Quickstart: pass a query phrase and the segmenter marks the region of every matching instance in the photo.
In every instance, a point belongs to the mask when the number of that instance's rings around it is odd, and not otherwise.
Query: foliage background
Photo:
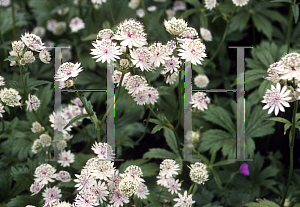
[[[192,198],[197,201],[195,206],[241,206],[258,198],[265,198],[279,203],[287,179],[289,154],[288,153],[288,137],[284,133],[282,124],[264,120],[263,117],[271,117],[262,108],[261,100],[270,83],[263,79],[270,65],[281,58],[287,51],[287,31],[292,11],[286,1],[274,2],[262,0],[251,0],[246,7],[238,7],[229,22],[227,34],[218,54],[211,62],[207,62],[217,50],[222,40],[226,26],[224,15],[229,18],[234,6],[231,0],[219,1],[218,9],[206,10],[202,1],[186,0],[186,11],[176,11],[176,17],[182,17],[199,32],[200,27],[209,28],[213,37],[213,42],[205,42],[208,57],[204,63],[205,67],[193,66],[193,78],[198,74],[205,74],[211,79],[207,89],[232,89],[236,87],[236,52],[227,46],[253,46],[253,49],[245,49],[245,91],[246,158],[253,158],[254,162],[248,162],[250,173],[249,177],[233,173],[239,170],[240,162],[227,162],[227,158],[234,158],[236,126],[235,122],[236,104],[234,93],[208,93],[213,101],[206,112],[193,114],[193,130],[201,130],[200,144],[195,145],[201,154],[200,159],[210,167],[210,180],[200,187]],[[0,7],[0,61],[0,70],[8,85],[22,92],[18,84],[20,77],[17,67],[10,67],[8,62],[3,62],[11,48],[11,42],[19,39],[24,32],[30,32],[37,26],[45,27],[48,19],[68,22],[77,15],[85,21],[85,29],[72,34],[69,27],[62,36],[56,36],[47,30],[42,42],[52,40],[56,46],[71,45],[72,62],[81,62],[85,70],[78,76],[77,89],[97,89],[106,87],[106,64],[96,63],[90,56],[91,41],[95,39],[99,30],[106,28],[114,28],[126,18],[137,18],[145,24],[149,43],[160,41],[165,44],[171,37],[164,29],[163,20],[167,18],[165,11],[173,6],[173,1],[157,2],[150,0],[144,0],[145,8],[152,5],[158,6],[155,12],[146,12],[145,18],[138,18],[135,10],[129,9],[127,0],[109,0],[96,10],[89,0],[81,1],[75,6],[71,0],[64,1],[54,0],[11,0],[15,8],[15,27],[13,27],[12,7]],[[175,138],[165,129],[151,133],[155,123],[150,123],[145,138],[139,140],[145,129],[145,124],[149,111],[135,103],[122,87],[120,98],[116,104],[115,125],[117,158],[127,160],[123,162],[114,162],[121,172],[130,164],[137,164],[141,167],[151,193],[146,204],[158,207],[157,198],[158,190],[155,183],[160,161],[164,158],[179,158],[173,142]],[[39,205],[39,200],[35,197],[30,197],[29,187],[33,181],[34,170],[46,157],[34,155],[30,150],[36,135],[31,132],[31,123],[37,120],[32,113],[18,108],[10,108],[10,114],[5,113],[0,126],[0,206],[11,206]],[[50,64],[46,65],[36,62],[30,66],[27,78],[27,87],[32,89],[42,102],[38,112],[49,125],[48,117],[53,111],[54,102],[53,91],[54,59]],[[82,127],[74,128],[70,149],[76,154],[75,162],[68,170],[73,176],[78,173],[92,153],[90,149],[96,138],[92,123],[86,119]],[[178,81],[173,86],[160,88],[160,99],[156,106],[158,113],[163,113],[173,125],[178,119]],[[295,147],[294,162],[295,169],[291,188],[288,196],[292,206],[300,202],[300,187],[299,147]],[[106,97],[104,93],[96,92],[84,92],[84,96],[90,100],[99,120],[104,115],[106,106]],[[300,24],[292,20],[290,37],[291,51],[300,51]],[[190,162],[184,162],[180,179],[184,180],[183,187],[188,188],[191,184],[186,166]],[[160,74],[146,74],[154,87],[158,85],[164,80]],[[63,199],[72,200],[72,183],[62,187]],[[72,93],[64,93],[61,100],[67,104],[76,95]],[[69,13],[59,16],[56,11],[69,7]],[[290,120],[292,109],[287,109],[286,113],[279,115]],[[183,144],[183,118],[178,133]],[[294,146],[299,146],[299,135],[297,132]],[[39,80],[48,81],[41,85],[32,84]],[[105,142],[105,126],[103,126],[101,136]],[[171,200],[169,195],[163,194],[161,198]]]

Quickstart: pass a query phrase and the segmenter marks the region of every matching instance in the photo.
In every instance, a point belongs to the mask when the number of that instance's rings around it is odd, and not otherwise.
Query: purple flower
[[[248,164],[247,163],[243,163],[240,167],[240,172],[245,176],[249,176],[250,174],[248,167]]]

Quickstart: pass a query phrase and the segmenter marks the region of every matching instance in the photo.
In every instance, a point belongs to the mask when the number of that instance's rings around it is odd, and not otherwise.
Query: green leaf
[[[173,131],[168,128],[165,128],[164,131],[164,135],[166,139],[166,141],[168,145],[172,150],[173,152],[177,154],[181,152],[178,152],[177,147],[177,143],[175,135]]]
[[[91,34],[82,39],[82,41],[87,41],[96,40],[97,36],[97,34]]]
[[[278,207],[280,206],[275,203],[271,201],[265,200],[260,199],[260,201],[257,201],[260,203],[253,202],[244,204],[245,206],[250,207]]]
[[[284,118],[278,117],[272,117],[268,118],[264,118],[267,120],[275,121],[287,124],[291,124],[292,123],[288,120]]]
[[[90,116],[87,114],[81,114],[79,115],[78,115],[70,120],[69,123],[63,128],[65,129],[69,126],[78,121],[84,118],[86,118]]]
[[[185,11],[181,14],[181,18],[185,19],[189,17],[191,15],[199,11],[199,9],[193,8],[194,9],[190,9]]]
[[[199,1],[197,0],[186,0],[186,2],[192,5],[197,8],[201,8],[201,5]]]
[[[215,166],[220,166],[227,165],[235,163],[235,161],[223,160],[217,162],[211,165],[214,167]]]
[[[272,0],[271,3],[276,2],[290,3],[292,3],[292,0]]]
[[[8,86],[13,88],[19,91],[23,91],[23,88],[21,83],[13,80],[10,80],[5,83],[8,85]]]
[[[249,12],[241,12],[233,16],[231,20],[230,21],[230,25],[229,29],[230,31],[234,31],[239,30],[240,32],[245,29],[250,18],[250,16]]]
[[[178,157],[173,153],[171,152],[161,148],[151,148],[153,149],[149,149],[151,150],[147,152],[143,155],[143,159],[147,158],[151,158],[166,159],[175,159]]]
[[[214,180],[216,181],[217,185],[218,186],[221,191],[223,187],[222,188],[222,183],[220,178],[217,172],[212,168],[211,169],[211,170],[214,176]]]
[[[294,4],[295,5],[292,5],[293,16],[294,15],[295,24],[297,24],[299,17],[299,5]]]
[[[31,205],[38,205],[38,198],[33,196],[28,196],[22,195],[11,199],[10,202],[7,203],[7,207],[17,207]]]
[[[268,19],[263,16],[259,14],[254,14],[256,15],[252,15],[252,19],[255,26],[259,32],[263,32],[263,34],[264,34],[269,38],[267,39],[271,39],[272,35],[272,30],[273,32],[272,25]]]
[[[157,125],[152,129],[151,134],[157,133],[155,132],[162,130],[160,129],[167,127],[164,125]]]
[[[216,129],[212,129],[204,132],[201,136],[200,146],[199,150],[201,151],[205,151],[210,150],[211,153],[215,150],[223,149],[222,150],[223,156],[228,156],[231,158],[236,157],[236,135],[232,135],[222,130]]]
[[[22,138],[14,138],[14,140],[12,148],[12,154],[16,156],[21,161],[23,161],[27,159],[30,154],[32,155],[32,153],[31,148],[33,143],[32,142],[29,138],[25,137],[20,137]],[[16,131],[18,130],[13,130]],[[16,133],[15,131],[14,133]]]
[[[264,10],[262,14],[271,18],[272,19],[273,19],[286,25],[288,25],[288,23],[287,18],[283,16],[280,12],[273,10]]]
[[[8,107],[6,106],[4,106],[5,111],[9,114],[10,114],[10,111]]]
[[[46,84],[52,84],[52,82],[42,80],[38,80],[36,81],[31,81],[27,86],[28,90],[32,90],[37,86],[43,85]]]
[[[17,57],[15,56],[9,56],[2,61],[17,61]]]
[[[222,127],[234,135],[236,134],[236,127],[233,123],[227,111],[221,107],[217,106],[217,107],[212,108],[214,109],[204,111],[204,114],[206,115],[203,116],[205,120],[209,121]]]
[[[33,181],[32,176],[30,173],[28,168],[23,166],[18,168],[12,167],[11,168],[11,174],[13,178],[17,183],[19,185],[23,187],[23,190],[29,189]]]

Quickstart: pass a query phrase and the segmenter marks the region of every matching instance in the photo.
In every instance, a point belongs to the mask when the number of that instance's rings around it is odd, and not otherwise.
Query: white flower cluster
[[[40,100],[36,97],[38,96],[32,95],[29,94],[28,96],[28,100],[26,101],[25,101],[27,105],[27,110],[32,111],[32,110],[36,111],[39,108],[40,104]]]
[[[202,92],[198,92],[193,95],[192,96],[190,104],[192,104],[193,109],[194,108],[198,108],[196,109],[203,111],[208,108],[207,104],[210,103],[210,97],[209,99],[206,95],[206,93]]]
[[[195,162],[197,163],[191,165],[191,167],[187,166],[190,168],[190,174],[189,174],[192,181],[198,184],[204,184],[208,179],[208,172],[206,168],[206,165],[202,163],[199,162]]]
[[[78,193],[73,204],[75,206],[97,206],[105,201],[115,207],[123,206],[125,203],[129,203],[129,197],[134,195],[144,200],[149,193],[142,177],[143,174],[139,166],[132,165],[127,167],[124,173],[121,173],[113,167],[114,163],[108,159],[114,156],[111,146],[110,146],[105,143],[95,143],[91,149],[99,156],[89,159],[79,175],[75,174],[78,179],[74,179]]]
[[[275,111],[276,117],[280,111],[285,112],[284,107],[290,107],[289,102],[297,100],[300,100],[300,53],[293,52],[284,56],[277,62],[271,64],[268,70],[268,77],[265,77],[265,79],[269,80],[276,84],[276,87],[272,85],[271,90],[267,89],[266,93],[262,102],[266,104],[262,109],[269,109],[268,112],[269,114]],[[294,80],[295,84],[295,88],[287,83]],[[283,88],[280,83],[284,84]]]
[[[44,43],[42,43],[41,38],[33,33],[32,34],[28,33],[24,33],[26,34],[21,36],[21,41],[16,41],[12,42],[12,48],[13,50],[8,53],[12,56],[16,56],[16,60],[11,62],[11,66],[16,64],[15,61],[17,61],[21,65],[30,64],[34,62],[36,58],[35,57],[33,51],[38,52],[39,54],[39,59],[44,63],[48,63],[51,59],[50,54],[45,48]],[[25,47],[25,46],[31,50],[32,51],[23,51]]]
[[[66,171],[61,171],[57,173],[55,168],[49,164],[42,164],[36,168],[34,175],[34,183],[31,185],[30,190],[31,194],[32,192],[32,196],[39,193],[47,184],[47,186],[42,195],[45,202],[46,203],[42,206],[59,206],[64,207],[68,206],[66,202],[61,202],[60,204],[59,200],[62,196],[61,191],[57,186],[49,187],[49,183],[51,183],[55,182],[55,180],[63,182],[67,182],[71,181],[71,177],[69,173]]]
[[[22,104],[19,102],[22,96],[20,96],[18,91],[12,88],[8,89],[6,88],[4,88],[0,90],[0,99],[2,103],[8,106],[15,107],[15,106],[19,106]]]

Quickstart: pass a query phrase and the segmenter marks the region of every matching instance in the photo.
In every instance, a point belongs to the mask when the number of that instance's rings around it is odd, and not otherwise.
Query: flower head
[[[62,197],[61,192],[61,191],[58,187],[54,186],[55,187],[49,188],[47,187],[42,195],[43,195],[45,201],[48,202],[52,201],[53,200],[58,200]]]
[[[212,41],[212,36],[210,31],[209,30],[202,27],[200,29],[200,33],[202,37],[205,41]]]
[[[27,105],[27,110],[32,111],[32,110],[36,111],[39,108],[40,104],[40,100],[36,97],[38,96],[32,95],[29,94],[28,96],[28,100],[26,101],[25,101]]]
[[[204,109],[207,109],[207,103],[210,103],[210,98],[206,97],[206,94],[203,92],[198,92],[193,95],[192,94],[191,102],[189,103],[193,104],[192,107],[194,107],[198,109],[199,110],[204,111]]]
[[[73,163],[75,158],[75,155],[73,153],[72,154],[70,150],[66,151],[65,150],[60,153],[59,154],[58,163],[62,164],[60,165],[64,167],[70,166],[70,163]]]
[[[179,193],[178,192],[178,196],[179,198],[172,199],[177,202],[174,206],[175,207],[191,207],[193,203],[194,203],[196,202],[192,200],[192,193],[191,195],[187,195],[187,190],[186,192],[185,190],[183,195]]]
[[[0,102],[0,117],[3,117],[2,113],[4,113],[5,112],[4,107]]]
[[[136,47],[142,47],[143,45],[147,45],[146,34],[144,31],[144,26],[138,21],[134,19],[129,19],[119,24],[116,33],[112,38],[121,41],[120,45],[123,46],[128,46],[129,48]]]
[[[28,51],[24,53],[23,58],[25,62],[25,63],[30,64],[34,62],[35,60],[35,59],[34,55],[32,51]]]
[[[97,154],[100,159],[102,159],[113,160],[114,156],[114,153],[112,147],[106,143],[99,143],[95,142],[97,143],[93,144],[92,149],[93,150],[95,154]]]
[[[65,81],[69,79],[71,77],[77,77],[79,74],[79,72],[83,71],[82,67],[80,67],[80,63],[76,63],[76,64],[69,62],[65,62],[67,63],[64,63],[59,67],[57,72],[54,78],[55,78],[55,81]]]
[[[217,0],[205,0],[205,8],[206,8],[210,10],[211,10],[215,7],[217,2],[215,1]]]
[[[30,187],[30,192],[32,193],[31,196],[32,196],[40,192],[40,191],[44,186],[44,184],[42,184],[39,182],[34,182]]]
[[[267,104],[262,108],[265,109],[269,109],[268,113],[270,114],[274,109],[275,111],[275,115],[277,116],[279,112],[279,110],[283,112],[285,112],[285,110],[283,106],[288,107],[290,107],[289,103],[287,101],[292,99],[292,97],[289,97],[289,95],[291,91],[289,90],[286,91],[287,87],[288,86],[284,86],[281,90],[281,86],[280,83],[277,83],[276,85],[276,89],[272,84],[271,86],[271,90],[269,89],[268,88],[264,97],[263,96],[264,100],[260,102]]]
[[[204,88],[208,85],[209,81],[208,77],[205,75],[200,75],[200,74],[196,76],[194,80],[196,86],[200,88]]]
[[[120,49],[120,46],[117,46],[116,43],[113,42],[109,39],[104,39],[100,40],[97,40],[91,44],[95,47],[95,49],[91,49],[92,52],[89,54],[96,55],[92,58],[97,58],[96,62],[102,61],[100,62],[104,63],[106,61],[107,63],[111,63],[117,59],[120,59],[119,55],[123,54],[122,53]]]
[[[12,42],[12,48],[14,52],[15,52],[20,56],[22,55],[22,51],[23,51],[25,45],[24,44],[22,41],[16,41]]]
[[[177,55],[181,56],[181,58],[186,60],[187,61],[191,61],[191,63],[195,65],[199,64],[203,64],[200,62],[207,56],[205,52],[206,47],[205,46],[201,41],[200,39],[192,39],[184,41],[180,46],[182,48],[178,49],[179,54]]]
[[[23,35],[22,34],[21,39],[25,45],[29,48],[34,51],[38,51],[38,52],[43,49],[44,49],[44,43],[42,43],[42,41],[40,37],[34,34],[25,33],[25,35]]]
[[[208,180],[208,172],[205,165],[202,163],[198,162],[196,163],[191,165],[190,170],[190,177],[192,181],[198,184],[202,184],[206,181]]]
[[[128,176],[123,177],[121,181],[119,183],[119,190],[124,194],[128,195],[129,197],[134,194],[137,189],[139,185],[139,184],[138,180],[131,176],[126,175]]]
[[[50,136],[46,134],[43,134],[39,136],[40,141],[43,147],[47,147],[51,145],[51,137]]]
[[[36,168],[34,176],[36,177],[35,180],[35,181],[41,183],[39,184],[43,184],[47,185],[49,181],[50,182],[54,182],[54,178],[56,177],[55,171],[57,170],[49,164],[41,164],[40,166]]]
[[[181,37],[186,39],[190,39],[194,38],[198,36],[198,33],[195,28],[191,27],[187,27],[180,35]]]
[[[151,54],[148,48],[146,47],[138,47],[140,48],[130,50],[130,55],[132,58],[132,62],[135,66],[140,68],[142,72],[143,71],[145,70],[148,71],[152,70],[150,59],[151,55]]]
[[[105,29],[101,30],[98,32],[97,39],[101,40],[102,39],[110,39],[113,34],[113,31],[110,29]]]
[[[80,17],[76,17],[72,19],[71,20],[69,25],[70,27],[72,32],[78,32],[80,30],[85,28],[85,24],[82,19],[78,18]]]
[[[248,5],[249,0],[232,0],[233,2],[236,6],[240,6],[241,7],[246,5],[247,3]]]
[[[39,57],[42,62],[47,64],[51,60],[50,53],[49,54],[48,50],[45,49],[43,50],[39,53]]]
[[[0,86],[4,86],[5,85],[4,78],[5,77],[0,76]]]
[[[178,175],[178,172],[177,172],[179,169],[179,164],[178,164],[173,160],[169,159],[165,159],[160,165],[160,172],[161,176],[166,176],[166,178],[170,178],[174,176],[174,175]]]
[[[59,171],[56,176],[56,179],[63,182],[67,182],[71,181],[71,177],[69,173],[70,172],[64,171]]]
[[[21,96],[20,96],[18,91],[12,88],[9,89],[5,88],[0,90],[0,97],[1,101],[7,105],[12,107],[16,106],[20,106],[22,104],[19,102],[21,98]]]
[[[166,31],[173,35],[179,35],[183,32],[184,32],[187,27],[187,24],[184,19],[176,19],[174,16],[172,19],[167,21],[167,20],[164,21],[164,25],[166,29]]]

